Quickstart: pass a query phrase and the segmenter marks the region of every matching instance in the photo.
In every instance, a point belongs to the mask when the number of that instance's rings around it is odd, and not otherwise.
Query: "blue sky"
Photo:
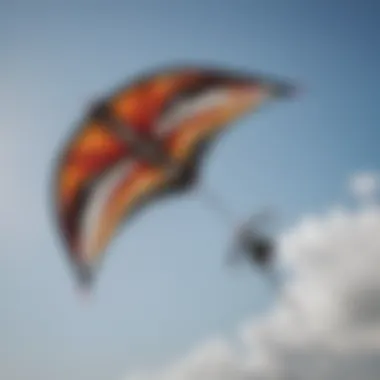
[[[354,171],[379,169],[379,81],[378,20],[380,8],[376,1],[349,2],[341,0],[331,1],[177,1],[83,1],[45,2],[0,1],[0,131],[2,183],[0,190],[0,298],[3,306],[0,315],[0,377],[8,380],[115,379],[126,369],[147,368],[166,363],[209,335],[231,332],[237,323],[255,313],[262,313],[272,302],[265,284],[245,270],[231,273],[222,265],[225,248],[230,237],[228,229],[192,194],[157,205],[142,215],[115,240],[99,280],[96,295],[88,305],[83,305],[76,296],[72,277],[67,268],[51,217],[50,186],[56,150],[75,126],[87,106],[98,97],[143,71],[168,63],[183,62],[214,63],[291,78],[305,90],[297,100],[276,104],[242,121],[215,147],[203,172],[203,182],[217,191],[236,213],[242,216],[267,204],[279,207],[284,225],[289,225],[303,213],[322,210],[343,196],[342,182]]]

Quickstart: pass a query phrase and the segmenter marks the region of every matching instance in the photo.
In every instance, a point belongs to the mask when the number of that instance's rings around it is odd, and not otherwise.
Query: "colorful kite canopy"
[[[191,67],[181,67],[161,71],[144,77],[116,92],[93,107],[78,130],[65,147],[57,169],[55,195],[58,222],[71,260],[83,285],[91,283],[91,279],[116,231],[141,209],[163,196],[184,191],[195,184],[203,156],[216,137],[235,120],[272,99],[287,97],[293,93],[293,87],[289,84],[259,75],[246,75],[242,73],[213,68]]]

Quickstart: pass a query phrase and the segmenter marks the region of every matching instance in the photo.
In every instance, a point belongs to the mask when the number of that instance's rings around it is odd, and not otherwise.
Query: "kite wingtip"
[[[82,300],[87,302],[91,297],[93,292],[94,274],[93,268],[89,266],[85,265],[80,265],[77,269],[77,283],[76,290],[78,295]]]
[[[285,83],[277,89],[276,94],[277,96],[287,98],[292,98],[297,97],[304,92],[304,89],[302,85],[298,84],[289,83]]]

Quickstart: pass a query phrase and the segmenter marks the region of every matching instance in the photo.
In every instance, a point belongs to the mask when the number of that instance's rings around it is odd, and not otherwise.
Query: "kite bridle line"
[[[195,187],[194,191],[200,198],[203,203],[207,205],[209,209],[210,209],[223,220],[223,222],[237,232],[241,227],[241,223],[239,223],[237,218],[234,214],[231,209],[227,207],[220,197],[216,195],[216,193],[209,188],[205,186]]]

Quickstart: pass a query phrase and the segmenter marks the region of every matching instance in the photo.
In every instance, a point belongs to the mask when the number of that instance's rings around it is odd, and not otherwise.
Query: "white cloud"
[[[306,218],[280,238],[281,257],[294,270],[294,275],[288,283],[273,312],[266,318],[260,321],[254,320],[239,329],[236,346],[225,339],[216,339],[197,348],[181,361],[163,370],[148,373],[128,374],[122,380],[262,380],[266,379],[339,380],[379,380],[380,373],[380,205],[373,205],[354,211],[342,208],[333,210],[321,217]],[[350,181],[350,187],[362,195],[374,194],[377,175],[358,175]]]

